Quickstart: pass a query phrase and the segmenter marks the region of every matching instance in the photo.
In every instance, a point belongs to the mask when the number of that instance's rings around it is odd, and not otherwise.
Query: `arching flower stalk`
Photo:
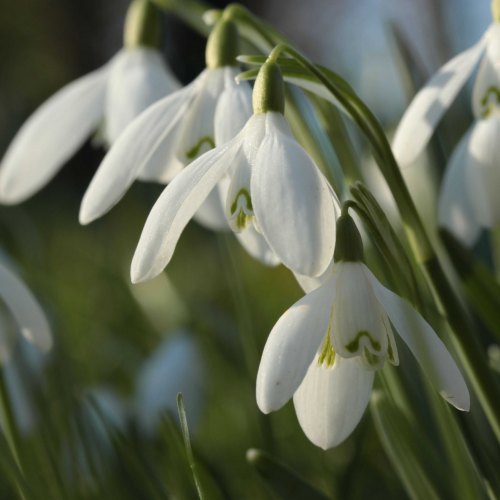
[[[231,21],[221,20],[212,31],[207,43],[206,54],[207,67],[191,84],[156,103],[134,120],[104,158],[83,199],[80,211],[80,223],[86,224],[105,214],[118,202],[136,179],[168,183],[188,164],[217,144],[221,144],[234,137],[241,129],[251,114],[251,90],[248,84],[237,85],[235,78],[239,71],[235,65],[238,47],[238,34],[235,26]],[[215,187],[201,211],[197,215],[197,220],[212,229],[227,229],[219,191],[222,187]]]
[[[268,263],[279,261],[298,273],[313,276],[321,274],[328,266],[332,257],[336,234],[327,229],[339,212],[338,201],[330,186],[313,161],[295,140],[283,116],[284,104],[282,76],[276,63],[268,62],[262,66],[253,91],[254,114],[239,134],[230,141],[208,152],[184,169],[166,188],[154,206],[147,220],[132,262],[132,281],[137,282],[152,278],[161,272],[171,259],[178,240],[184,228],[214,187],[226,176],[230,178],[225,211],[229,224],[253,255]]]
[[[403,167],[413,162],[428,142],[441,118],[469,77],[480,59],[481,63],[473,88],[472,105],[475,121],[456,147],[447,166],[440,193],[438,211],[439,224],[449,229],[466,244],[471,245],[477,240],[481,227],[492,228],[500,223],[500,203],[496,188],[500,183],[500,169],[497,162],[500,151],[500,26],[493,1],[494,22],[474,46],[456,56],[442,67],[417,94],[404,115],[396,132],[393,147],[396,158]]]
[[[396,331],[412,352],[429,380],[449,403],[461,410],[469,410],[469,393],[458,368],[444,345],[424,318],[404,300],[383,286],[364,264],[361,238],[352,218],[346,213],[339,218],[337,225],[337,240],[332,270],[321,286],[306,295],[282,315],[271,332],[264,349],[257,377],[256,395],[259,408],[265,413],[279,409],[292,397],[299,422],[307,437],[316,445],[326,449],[336,446],[349,436],[361,419],[369,400],[375,373],[387,361],[398,366],[398,351],[392,329]]]
[[[0,166],[0,203],[15,204],[24,201],[46,185],[98,127],[102,122],[102,135],[106,146],[111,145],[130,122],[147,107],[178,88],[179,84],[166,65],[157,49],[159,30],[157,14],[148,0],[135,0],[131,5],[126,23],[125,46],[103,67],[63,87],[37,109],[22,126],[6,151]]]

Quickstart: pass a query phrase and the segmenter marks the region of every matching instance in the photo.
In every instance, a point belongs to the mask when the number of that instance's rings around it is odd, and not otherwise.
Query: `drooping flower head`
[[[213,29],[208,39],[206,51],[206,69],[189,85],[155,104],[141,114],[127,129],[111,149],[102,162],[83,199],[80,211],[80,223],[86,224],[103,215],[117,203],[136,179],[168,183],[185,166],[217,144],[221,144],[234,137],[241,129],[251,114],[251,91],[248,84],[238,85],[234,79],[239,71],[235,64],[238,53],[238,32],[233,22],[223,19]],[[211,228],[218,229],[227,227],[218,192],[215,188],[203,210],[199,213],[198,220]]]
[[[337,239],[332,272],[319,287],[307,294],[282,315],[271,332],[265,346],[257,376],[256,396],[259,408],[265,413],[279,409],[292,397],[299,422],[306,435],[316,445],[326,449],[336,446],[349,436],[361,419],[369,400],[375,373],[387,361],[395,365],[399,364],[397,347],[392,329],[396,331],[416,358],[427,377],[449,403],[461,410],[469,410],[469,393],[460,372],[444,345],[427,322],[404,300],[383,286],[362,262],[363,254],[361,239],[352,218],[346,213],[339,218],[337,225]]]
[[[149,0],[134,0],[130,7],[126,23],[125,46],[103,67],[63,87],[37,109],[22,126],[8,148],[0,165],[0,203],[15,204],[24,201],[46,185],[97,128],[102,124],[102,137],[106,146],[112,144],[124,129],[136,116],[153,103],[178,88],[179,84],[169,71],[157,49],[159,31],[158,14]]]
[[[398,126],[393,143],[394,154],[400,165],[404,167],[414,161],[427,144],[441,118],[469,77],[481,58],[481,63],[474,84],[472,96],[472,108],[475,118],[473,125],[454,150],[446,170],[440,194],[438,214],[440,224],[448,228],[464,242],[471,245],[477,238],[481,227],[493,227],[500,223],[500,203],[496,191],[500,181],[500,169],[497,164],[500,144],[500,25],[497,13],[498,7],[497,2],[492,2],[494,22],[474,46],[461,53],[443,66],[416,95]]]
[[[275,62],[267,62],[260,70],[253,92],[254,113],[239,134],[230,141],[206,153],[179,173],[166,188],[154,206],[147,220],[132,262],[132,281],[136,282],[151,278],[160,273],[170,260],[183,229],[202,205],[210,192],[223,180],[229,183],[225,205],[225,215],[231,227],[239,236],[240,240],[251,254],[267,263],[282,262],[296,272],[313,276],[320,274],[326,269],[332,258],[335,234],[331,229],[338,212],[338,201],[330,186],[311,158],[295,140],[283,115],[284,104],[282,75]]]

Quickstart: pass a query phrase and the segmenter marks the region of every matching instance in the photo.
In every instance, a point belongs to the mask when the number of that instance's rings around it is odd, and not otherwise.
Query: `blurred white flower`
[[[20,203],[45,186],[65,163],[81,146],[93,131],[104,121],[103,133],[105,142],[111,144],[131,120],[154,102],[178,88],[178,84],[166,66],[159,52],[152,48],[142,46],[122,49],[103,67],[63,87],[38,108],[25,122],[9,146],[0,165],[0,202],[6,204]]]
[[[14,320],[20,332],[29,342],[33,344],[42,351],[48,351],[52,344],[52,337],[49,324],[43,311],[33,295],[23,282],[11,271],[0,262],[0,299],[5,305],[8,311]],[[10,347],[8,343],[8,338],[1,336],[0,352],[2,357],[1,362],[6,361],[10,354]]]
[[[391,324],[412,352],[430,381],[447,401],[460,410],[469,410],[469,393],[458,368],[444,345],[428,323],[405,301],[382,285],[359,259],[347,259],[334,262],[331,273],[320,286],[307,294],[282,315],[271,332],[264,348],[257,376],[256,396],[259,408],[265,413],[279,409],[292,397],[299,422],[307,437],[316,445],[326,449],[336,446],[349,436],[360,420],[368,403],[376,370],[381,369],[386,360],[395,365],[399,364],[397,347],[391,328]]]
[[[136,387],[135,408],[138,424],[144,433],[151,435],[156,431],[164,414],[168,412],[177,416],[177,393],[182,392],[187,416],[190,428],[195,427],[200,417],[204,402],[204,381],[206,376],[203,359],[194,339],[189,332],[180,330],[165,340],[142,366],[136,380]]]
[[[472,106],[476,120],[457,146],[450,159],[442,184],[438,209],[439,223],[449,229],[465,243],[471,245],[477,239],[481,227],[495,227],[500,221],[500,202],[495,188],[500,184],[500,169],[497,163],[500,140],[499,112],[500,94],[500,25],[494,22],[475,46],[458,55],[442,67],[417,94],[403,117],[395,135],[393,145],[394,153],[400,165],[404,167],[415,160],[428,142],[439,121],[469,77],[479,59],[483,56],[473,89]]]

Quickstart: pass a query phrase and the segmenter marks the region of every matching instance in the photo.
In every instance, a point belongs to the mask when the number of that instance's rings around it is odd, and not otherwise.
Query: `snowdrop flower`
[[[439,121],[469,77],[478,61],[482,58],[473,89],[472,106],[476,120],[468,132],[462,139],[451,156],[443,181],[439,200],[438,215],[440,224],[448,228],[465,243],[470,245],[477,239],[481,227],[493,227],[500,222],[500,202],[495,189],[500,183],[500,170],[496,162],[500,145],[500,26],[497,15],[496,20],[474,46],[458,55],[442,67],[417,94],[404,115],[396,132],[393,144],[394,153],[399,163],[403,167],[413,162],[428,142]]]
[[[178,88],[178,83],[166,66],[159,52],[153,47],[158,34],[156,14],[148,0],[134,0],[129,10],[126,26],[125,47],[104,66],[63,87],[37,109],[22,126],[8,148],[0,166],[0,203],[15,204],[24,201],[46,185],[66,162],[98,127],[103,122],[102,130],[104,142],[109,146],[135,117],[154,102]]]
[[[262,66],[253,91],[254,114],[239,134],[230,141],[210,151],[184,169],[166,188],[150,212],[133,259],[131,273],[133,283],[149,279],[160,273],[170,260],[182,231],[217,183],[227,175],[230,179],[225,208],[226,216],[233,230],[254,239],[254,251],[263,261],[277,259],[296,272],[308,275],[318,275],[326,269],[332,258],[335,237],[331,227],[336,219],[338,202],[330,186],[313,161],[295,140],[283,116],[284,103],[281,72],[276,64],[268,62]]]
[[[322,285],[306,295],[281,316],[271,332],[264,349],[257,377],[256,395],[259,408],[265,413],[279,409],[292,397],[299,422],[307,437],[316,445],[326,449],[336,446],[349,436],[360,420],[369,400],[375,373],[386,361],[398,365],[398,352],[391,326],[408,346],[428,378],[446,400],[460,410],[469,410],[469,393],[460,372],[444,345],[427,322],[405,301],[383,286],[362,262],[363,254],[361,238],[352,219],[345,213],[338,221],[336,246],[332,273]]]
[[[230,139],[239,132],[251,114],[251,91],[248,84],[237,85],[235,78],[239,71],[236,64],[238,34],[235,26],[231,21],[221,20],[212,31],[207,43],[206,54],[206,69],[189,85],[155,104],[144,112],[129,126],[104,159],[84,196],[80,211],[80,223],[87,224],[109,211],[123,196],[135,179],[152,180],[167,183],[186,165],[208,150]],[[224,216],[218,187],[198,215],[198,221],[212,229],[222,229],[227,227]]]
[[[5,305],[8,311],[11,315],[24,338],[36,346],[42,351],[47,351],[51,348],[52,342],[52,338],[50,328],[44,313],[40,306],[30,291],[22,281],[11,271],[0,262],[0,299]],[[0,337],[4,341],[0,347],[1,361],[6,361],[10,354],[10,347],[8,343],[8,338]]]
[[[180,330],[165,340],[142,366],[138,375],[136,385],[136,412],[139,426],[145,433],[150,435],[154,433],[161,421],[162,414],[169,411],[177,415],[177,406],[176,397],[178,393],[182,392],[186,407],[186,411],[190,424],[195,425],[201,415],[203,404],[203,382],[205,375],[203,360],[194,340],[189,332]]]

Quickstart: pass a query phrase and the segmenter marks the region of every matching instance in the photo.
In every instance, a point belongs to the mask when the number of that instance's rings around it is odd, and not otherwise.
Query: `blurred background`
[[[406,498],[406,493],[394,473],[376,435],[371,417],[367,414],[353,436],[338,448],[324,453],[308,442],[297,424],[291,404],[270,417],[260,416],[254,398],[255,373],[267,335],[281,313],[303,294],[290,273],[281,268],[268,269],[246,255],[230,235],[212,233],[192,222],[184,233],[167,272],[153,282],[131,287],[128,270],[145,218],[163,187],[138,182],[108,215],[84,228],[77,223],[80,200],[105,152],[88,141],[48,186],[20,206],[0,206],[0,250],[15,266],[41,302],[50,319],[56,339],[55,351],[43,362],[27,369],[37,382],[35,393],[47,410],[47,419],[68,424],[30,437],[38,465],[33,482],[47,483],[54,464],[67,453],[79,456],[78,445],[67,445],[75,431],[87,444],[99,441],[100,437],[89,438],[75,423],[83,410],[106,414],[128,436],[145,435],[120,454],[138,456],[140,463],[112,465],[112,477],[124,478],[132,498],[155,498],[138,484],[130,485],[129,467],[144,467],[153,478],[165,479],[169,486],[189,476],[188,464],[179,461],[165,438],[172,429],[159,431],[153,415],[168,407],[176,422],[175,393],[183,390],[195,450],[209,472],[225,486],[224,498],[275,498],[244,458],[247,448],[267,448],[333,498]],[[287,0],[245,1],[247,7],[277,28],[312,59],[344,75],[389,131],[396,125],[411,96],[394,39],[399,35],[406,41],[419,70],[417,78],[424,79],[452,56],[477,40],[490,22],[490,0]],[[126,0],[71,2],[64,0],[3,0],[0,9],[0,152],[4,151],[21,124],[42,102],[63,85],[105,63],[121,47],[123,21],[128,4]],[[204,39],[172,16],[164,15],[164,53],[171,69],[184,84],[192,80],[204,67]],[[455,107],[443,126],[450,128],[448,149],[464,131],[470,119],[467,106]],[[58,471],[68,477],[77,476],[82,498],[90,498],[101,490],[77,467],[72,471]],[[35,408],[21,404],[20,414],[33,415],[29,428],[48,424]],[[0,498],[15,497],[11,483],[0,478]],[[50,446],[53,456],[44,458],[44,445],[55,430],[57,438]],[[192,486],[182,486],[176,498],[191,498]],[[176,478],[172,459],[183,472]],[[156,368],[146,365],[156,355]],[[225,2],[210,2],[216,8],[224,7]]]

